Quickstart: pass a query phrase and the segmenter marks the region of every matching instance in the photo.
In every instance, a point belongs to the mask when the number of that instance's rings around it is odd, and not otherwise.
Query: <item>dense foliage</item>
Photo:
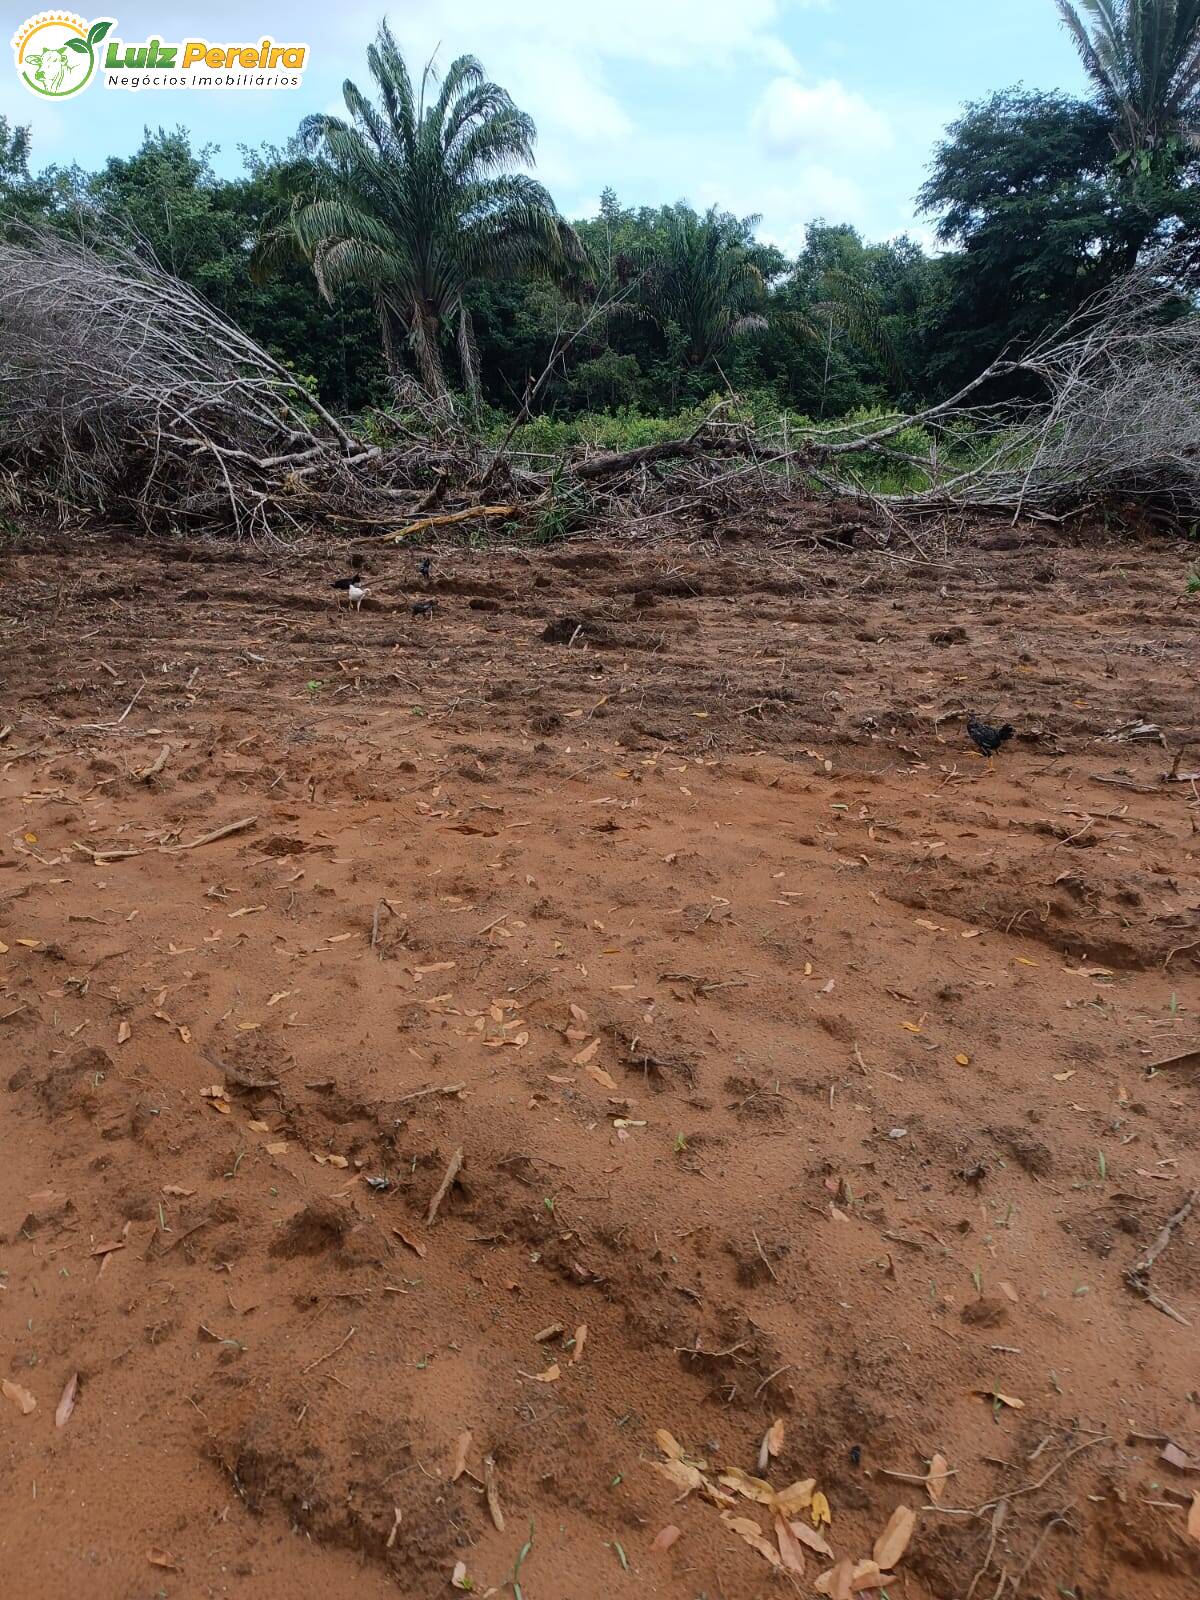
[[[435,394],[452,382],[492,409],[512,414],[547,367],[534,410],[560,421],[599,411],[627,418],[676,416],[731,388],[759,403],[817,418],[944,397],[1005,349],[1028,344],[1162,244],[1191,246],[1196,270],[1180,277],[1188,294],[1200,283],[1200,0],[1055,0],[1093,86],[1088,99],[1013,87],[966,107],[935,150],[919,203],[934,220],[942,250],[930,255],[907,237],[872,244],[847,225],[815,218],[795,260],[758,236],[758,218],[714,208],[628,206],[606,189],[596,217],[565,221],[542,186],[526,175],[535,137],[531,121],[470,56],[455,60],[439,83],[428,70],[416,84],[386,27],[368,53],[375,99],[346,84],[347,117],[309,117],[287,149],[244,150],[241,176],[222,178],[184,130],[147,130],[139,150],[96,169],[32,169],[29,133],[0,116],[0,206],[8,217],[77,228],[80,211],[120,220],[150,244],[162,262],[291,366],[335,408],[349,412],[389,402],[389,375],[408,370]]]

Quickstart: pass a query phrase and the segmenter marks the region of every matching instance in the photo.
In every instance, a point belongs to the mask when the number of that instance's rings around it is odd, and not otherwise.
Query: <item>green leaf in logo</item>
[[[105,37],[113,25],[112,20],[103,20],[93,24],[87,33],[87,43],[93,46]]]
[[[66,41],[66,47],[78,53],[89,53],[89,47],[84,41],[76,37],[72,37]]]

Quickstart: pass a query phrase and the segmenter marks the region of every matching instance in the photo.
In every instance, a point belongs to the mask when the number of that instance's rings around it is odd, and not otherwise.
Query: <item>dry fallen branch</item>
[[[431,1199],[426,1218],[427,1226],[432,1225],[436,1218],[441,1205],[463,1166],[464,1156],[463,1148],[459,1146],[452,1156],[439,1187]]]
[[[159,846],[162,853],[174,853],[190,850],[204,846],[245,830],[255,825],[257,821],[257,815],[252,815],[230,823],[209,832],[191,841],[174,846]]]
[[[1183,1204],[1167,1221],[1148,1250],[1126,1274],[1126,1283],[1134,1292],[1139,1294],[1155,1307],[1185,1327],[1191,1327],[1191,1323],[1159,1297],[1152,1289],[1149,1282],[1149,1273],[1158,1257],[1169,1244],[1174,1234],[1188,1218],[1200,1199],[1200,1189],[1194,1189]]]

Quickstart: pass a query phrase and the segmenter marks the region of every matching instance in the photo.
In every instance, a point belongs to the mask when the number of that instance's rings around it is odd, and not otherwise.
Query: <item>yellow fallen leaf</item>
[[[973,939],[981,936],[981,930],[975,929],[963,931],[960,936],[964,940],[969,939]]]
[[[777,1514],[773,1523],[781,1564],[785,1569],[799,1575],[803,1575],[805,1566],[802,1547],[793,1533],[789,1524]]]
[[[759,1525],[751,1519],[732,1516],[728,1513],[722,1513],[722,1519],[729,1528],[759,1553],[773,1566],[782,1567],[779,1551],[765,1538]]]
[[[31,949],[37,949],[41,947],[41,941],[33,938],[20,938],[14,941],[19,946]]]
[[[179,1571],[178,1565],[168,1552],[152,1547],[147,1553],[147,1560],[150,1564],[163,1569],[173,1571]]]
[[[251,1131],[266,1133],[270,1131],[269,1124],[260,1120],[251,1120],[247,1125]]]
[[[281,1155],[287,1152],[288,1146],[286,1141],[271,1142],[266,1144],[265,1149],[268,1154],[275,1155]]]
[[[939,1504],[943,1495],[949,1470],[948,1463],[945,1457],[936,1452],[930,1461],[929,1471],[926,1480],[926,1491],[929,1498],[934,1504]]]
[[[128,1021],[123,1021],[118,1025],[117,1036],[117,1041],[118,1045],[122,1044],[128,1041],[131,1036],[131,1027]]]
[[[1060,1073],[1053,1074],[1054,1081],[1063,1082],[1069,1081],[1072,1077],[1076,1075],[1075,1069],[1071,1069]]]
[[[915,1035],[919,1034],[923,1031],[920,1025],[909,1021],[901,1022],[901,1027],[905,1030]]]
[[[810,1517],[814,1528],[819,1528],[823,1525],[831,1525],[832,1519],[828,1501],[823,1492],[818,1491],[813,1494],[810,1510]]]
[[[1,941],[0,942],[0,955],[9,953],[9,946]]]
[[[283,999],[288,997],[295,991],[281,991],[272,994],[267,1002],[267,1007],[273,1007]]]
[[[773,1503],[775,1508],[790,1521],[812,1505],[816,1480],[808,1479],[794,1482],[774,1495]]]
[[[873,1547],[873,1559],[883,1569],[892,1569],[903,1555],[911,1539],[916,1523],[916,1512],[905,1504],[896,1507],[883,1531],[876,1540]]]
[[[1015,959],[1017,963],[1029,967],[1035,967],[1039,965],[1037,961],[1029,958],[1017,957]]]
[[[586,1047],[573,1057],[573,1064],[581,1067],[585,1066],[592,1060],[599,1050],[601,1042],[600,1037],[595,1037]]]
[[[25,842],[32,845],[38,843],[38,836],[32,832],[26,832],[23,836]]]
[[[704,1481],[703,1475],[698,1469],[679,1459],[672,1458],[665,1462],[655,1464],[658,1471],[681,1491],[681,1498],[701,1488]]]
[[[655,1433],[655,1439],[660,1449],[669,1459],[682,1460],[684,1455],[683,1448],[669,1431],[659,1428]]]
[[[794,1520],[789,1523],[790,1531],[801,1544],[830,1560],[834,1559],[834,1551],[821,1533],[802,1521]]]
[[[776,1491],[766,1481],[748,1474],[735,1466],[719,1474],[719,1482],[726,1487],[734,1490],[754,1502],[773,1507],[777,1504]]]
[[[955,1055],[954,1059],[957,1064],[964,1067],[970,1065],[970,1057],[965,1053],[960,1052]]]

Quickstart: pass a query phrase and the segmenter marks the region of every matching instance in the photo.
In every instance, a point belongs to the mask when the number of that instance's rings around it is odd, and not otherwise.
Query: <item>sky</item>
[[[472,52],[538,124],[537,172],[567,217],[594,215],[602,188],[610,184],[624,203],[657,205],[681,199],[762,216],[761,235],[794,254],[803,246],[805,225],[816,218],[853,223],[871,240],[908,232],[928,245],[932,223],[917,214],[916,201],[935,143],[965,102],[1011,84],[1079,90],[1084,79],[1050,0],[821,0],[395,0],[386,13],[410,64]],[[33,166],[78,161],[88,168],[137,148],[145,126],[188,127],[198,144],[215,144],[218,171],[240,171],[239,144],[282,143],[311,110],[340,111],[343,79],[369,84],[364,51],[384,8],[378,4],[259,0],[180,6],[117,2],[97,15],[115,15],[122,40],[206,38],[211,42],[303,42],[310,47],[310,66],[297,90],[115,92],[96,84],[55,106],[26,91],[8,61],[0,72],[0,113],[33,127]],[[24,19],[22,9],[5,0],[10,31]]]

